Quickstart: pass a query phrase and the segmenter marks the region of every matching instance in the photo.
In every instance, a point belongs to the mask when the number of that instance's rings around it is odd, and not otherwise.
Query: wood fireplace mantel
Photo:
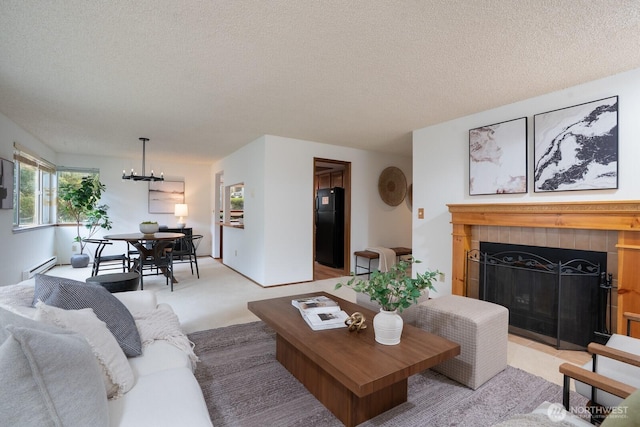
[[[466,281],[465,272],[466,253],[471,249],[471,227],[475,225],[514,227],[569,228],[592,230],[611,230],[618,231],[618,293],[618,333],[626,333],[626,324],[621,317],[625,311],[640,313],[640,201],[590,201],[584,202],[477,204],[447,204],[452,217],[453,233],[452,294],[463,295]]]

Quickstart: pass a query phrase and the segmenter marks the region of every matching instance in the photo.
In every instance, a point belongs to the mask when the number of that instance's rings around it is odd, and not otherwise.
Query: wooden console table
[[[248,302],[248,309],[276,331],[276,358],[293,375],[346,426],[355,426],[406,401],[408,390],[408,377],[461,354],[458,344],[405,323],[400,344],[388,346],[375,342],[372,321],[375,312],[326,293],[317,293],[276,298],[267,300]],[[325,295],[337,301],[342,309],[348,313],[359,311],[365,315],[369,327],[359,333],[351,332],[346,328],[313,331],[302,318],[298,309],[292,306],[291,300],[317,295]]]
[[[379,254],[368,250],[358,251],[354,252],[355,262],[355,268],[354,268],[356,275],[362,275],[366,274],[369,278],[371,271],[371,264],[372,260],[379,258]],[[412,249],[404,247],[397,247],[393,248],[389,248],[396,253],[396,257],[398,257],[412,254]],[[363,258],[367,260],[367,265],[358,264],[358,258]],[[364,272],[358,273],[358,269],[364,270]]]

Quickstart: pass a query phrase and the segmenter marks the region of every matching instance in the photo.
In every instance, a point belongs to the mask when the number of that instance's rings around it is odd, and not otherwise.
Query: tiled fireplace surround
[[[626,322],[622,322],[622,311],[640,312],[640,260],[640,201],[624,201],[620,202],[598,202],[527,204],[480,204],[448,205],[452,216],[453,232],[453,250],[452,293],[478,298],[478,265],[472,262],[467,272],[466,253],[470,250],[479,248],[480,242],[508,243],[535,246],[607,252],[607,272],[613,276],[612,309],[612,331],[626,334]],[[632,330],[634,336],[640,336],[640,328]]]
[[[617,278],[617,232],[613,231],[561,229],[547,228],[512,227],[482,226],[473,226],[471,248],[479,250],[481,242],[505,243],[543,247],[586,250],[602,252],[607,252],[607,272]],[[467,296],[479,298],[479,263],[471,263],[468,273]],[[614,279],[612,295],[612,313],[613,329],[615,331],[617,310],[617,297],[616,284]]]

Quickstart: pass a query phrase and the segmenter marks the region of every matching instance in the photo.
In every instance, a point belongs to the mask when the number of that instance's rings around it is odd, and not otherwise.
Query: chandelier
[[[145,175],[145,163],[146,143],[150,139],[142,137],[138,139],[141,140],[143,144],[142,163],[142,174],[138,175],[133,168],[128,176],[123,169],[122,179],[137,181],[164,181],[164,176],[162,172],[159,177],[155,176],[153,170],[151,170],[151,174],[148,176]]]

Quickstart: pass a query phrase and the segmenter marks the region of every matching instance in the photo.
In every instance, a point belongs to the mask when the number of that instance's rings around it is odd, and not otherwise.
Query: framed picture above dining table
[[[184,194],[185,190],[185,185],[184,181],[164,181],[149,182],[148,201],[148,207],[149,213],[169,213],[173,215],[175,204],[181,204],[185,203],[185,198]]]

